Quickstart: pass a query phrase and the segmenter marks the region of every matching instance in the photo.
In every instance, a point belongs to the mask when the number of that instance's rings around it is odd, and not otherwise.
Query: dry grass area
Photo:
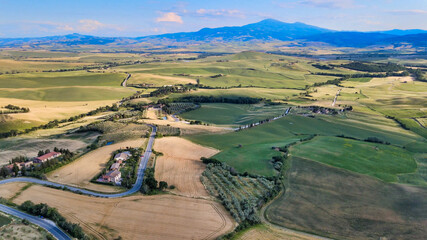
[[[220,151],[213,149],[201,146],[184,139],[177,137],[165,137],[156,140],[153,148],[157,151],[161,152],[165,155],[160,157],[156,160],[155,176],[158,181],[166,181],[170,185],[174,185],[176,188],[171,192],[191,197],[209,196],[200,180],[200,177],[205,168],[205,164],[201,163],[200,157],[209,157],[214,155]]]
[[[15,119],[24,120],[24,121],[44,123],[56,119],[62,119],[88,112],[102,106],[114,104],[117,100],[88,101],[78,102],[80,101],[70,102],[63,102],[28,100],[9,98],[0,98],[0,106],[4,106],[10,104],[16,105],[22,107],[30,107],[30,112],[26,113],[12,114],[8,115]]]
[[[188,135],[204,133],[224,133],[232,130],[221,127],[214,126],[198,125],[191,125],[185,122],[181,121],[176,122],[175,119],[168,115],[161,113],[157,109],[149,108],[144,114],[147,119],[144,119],[144,122],[150,124],[168,126],[180,129],[182,135]],[[158,116],[165,116],[166,118],[165,120],[161,119],[158,119]]]
[[[70,221],[80,223],[84,230],[100,239],[112,239],[120,236],[125,240],[140,239],[213,239],[230,231],[234,225],[225,209],[218,203],[206,200],[169,195],[143,196],[135,196],[117,199],[106,199],[89,197],[35,185],[22,193],[14,202],[19,204],[27,200],[38,203],[42,202],[56,208]]]
[[[46,238],[47,232],[43,230],[39,230],[39,227],[34,225],[25,225],[17,221],[1,228],[0,231],[0,239],[5,240],[45,240]]]
[[[39,150],[43,150],[48,149],[53,150],[54,147],[62,148],[66,148],[73,152],[84,149],[87,145],[87,143],[81,140],[67,139],[52,139],[20,138],[8,138],[10,139],[0,140],[0,165],[6,164],[13,158],[19,156],[25,156],[29,158],[36,157]],[[88,138],[92,138],[89,135]]]
[[[3,198],[8,199],[13,197],[19,192],[20,192],[23,187],[27,186],[28,183],[20,182],[22,183],[8,183],[0,185],[0,197]]]
[[[253,227],[234,238],[236,240],[314,240],[318,238],[316,238],[310,237],[296,232],[283,230],[279,228],[273,227],[266,225],[259,225],[254,227]]]
[[[144,120],[145,123],[153,124],[158,125],[168,125],[172,127],[179,128],[181,132],[181,135],[188,135],[206,133],[224,133],[229,132],[232,130],[221,127],[212,126],[200,125],[191,125],[184,122],[176,122],[172,119],[167,118],[169,119],[167,120]]]
[[[80,158],[69,164],[48,174],[48,180],[60,183],[103,192],[115,192],[119,189],[110,186],[90,183],[90,180],[104,168],[111,156],[112,152],[121,148],[132,147],[141,147],[146,139],[138,139],[134,140],[126,141],[110,145],[99,148],[84,155]]]
[[[197,84],[197,81],[194,79],[183,77],[177,77],[160,75],[147,73],[132,73],[132,77],[129,80],[129,84],[141,84],[143,83],[148,84],[152,84],[155,86],[171,85],[180,84]]]

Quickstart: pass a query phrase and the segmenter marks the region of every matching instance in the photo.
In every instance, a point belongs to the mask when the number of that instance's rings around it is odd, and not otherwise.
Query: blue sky
[[[27,37],[59,35],[77,32],[83,34],[103,36],[131,36],[131,37],[182,31],[195,31],[205,27],[237,26],[255,22],[267,18],[272,18],[286,22],[300,22],[336,30],[353,30],[364,31],[385,30],[398,28],[403,29],[427,29],[427,0],[278,0],[186,0],[182,1],[164,0],[0,0],[0,37]]]

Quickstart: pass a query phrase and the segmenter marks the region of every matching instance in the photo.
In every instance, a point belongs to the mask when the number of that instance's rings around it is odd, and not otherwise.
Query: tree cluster
[[[42,203],[38,204],[34,204],[34,203],[30,201],[26,201],[20,205],[19,208],[21,210],[36,216],[41,216],[49,219],[56,223],[62,229],[73,237],[79,239],[89,239],[83,231],[80,225],[69,222],[54,208],[50,207],[46,204]]]

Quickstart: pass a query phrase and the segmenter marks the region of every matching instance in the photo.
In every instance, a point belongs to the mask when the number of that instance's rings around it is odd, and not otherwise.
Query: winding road
[[[10,207],[3,205],[0,204],[0,211],[17,217],[23,219],[25,219],[32,223],[37,225],[45,229],[49,232],[55,237],[59,240],[71,240],[72,238],[70,237],[58,227],[57,228],[56,224],[49,220],[43,219],[40,218],[20,211]]]
[[[128,80],[131,76],[132,75],[128,73],[127,77],[125,78],[121,85],[121,86],[126,87],[127,87],[127,82]]]
[[[20,177],[7,179],[0,181],[0,185],[3,184],[15,182],[25,182],[38,184],[50,187],[61,188],[66,189],[75,193],[91,196],[97,197],[108,198],[117,198],[126,196],[138,192],[142,185],[143,181],[144,173],[149,159],[152,153],[152,149],[157,129],[155,125],[149,125],[152,129],[147,146],[145,153],[141,157],[140,162],[138,167],[137,178],[135,183],[132,188],[124,192],[118,193],[105,193],[97,192],[79,188],[57,183],[39,179],[26,177]],[[4,212],[17,217],[27,219],[31,222],[47,230],[53,235],[60,240],[65,239],[72,239],[52,222],[48,220],[44,220],[39,218],[22,212],[13,208],[8,207],[4,205],[0,204],[0,211]]]

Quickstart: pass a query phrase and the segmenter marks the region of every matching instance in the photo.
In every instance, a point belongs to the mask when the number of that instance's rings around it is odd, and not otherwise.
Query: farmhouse
[[[22,168],[23,167],[25,167],[25,169],[31,168],[32,164],[33,166],[33,161],[30,161],[26,162],[20,162],[16,164]]]
[[[119,170],[120,168],[120,163],[116,162],[117,163],[112,164],[110,168],[110,170]]]
[[[102,176],[102,180],[108,182],[112,182],[116,183],[120,182],[121,178],[121,172],[116,170],[113,170]]]
[[[115,161],[116,160],[117,161],[121,160],[122,161],[126,161],[131,155],[132,154],[128,151],[124,151],[126,152],[118,153],[114,156]]]
[[[43,163],[47,161],[55,158],[60,156],[62,154],[59,152],[51,152],[46,154],[45,154],[36,158],[35,157],[34,163]]]

